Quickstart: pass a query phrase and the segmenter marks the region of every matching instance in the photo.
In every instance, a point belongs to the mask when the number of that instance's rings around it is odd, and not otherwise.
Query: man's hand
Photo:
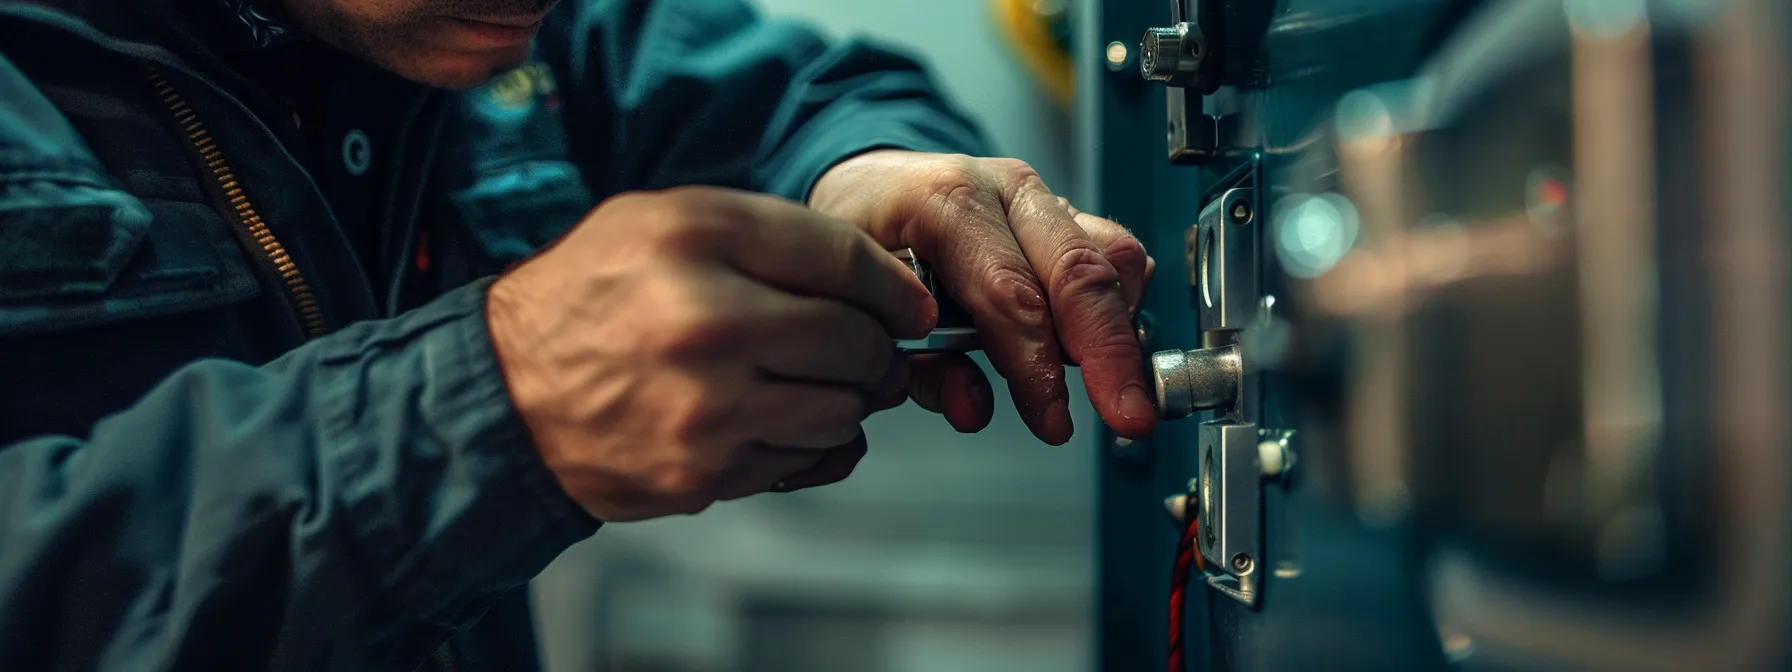
[[[861,231],[796,204],[769,197],[715,189],[688,188],[618,197],[599,207],[561,241],[495,282],[486,298],[489,330],[508,388],[546,463],[569,494],[600,520],[618,522],[700,511],[715,501],[826,484],[845,478],[867,449],[859,426],[868,413],[902,402],[908,371],[891,340],[925,335],[937,318],[938,307],[911,271]]]
[[[1155,265],[1139,242],[1117,223],[1079,212],[1049,190],[1023,161],[878,150],[841,163],[818,182],[809,199],[814,209],[860,226],[886,249],[908,248],[933,264],[949,294],[973,314],[991,363],[1009,382],[1021,417],[1041,440],[1055,444],[1067,442],[1072,433],[1063,357],[1081,366],[1091,400],[1102,418],[1121,435],[1140,438],[1153,431],[1156,414],[1144,373],[1143,356],[1130,323]],[[919,405],[941,413],[960,431],[977,431],[987,424],[994,406],[986,379],[968,356],[917,357],[909,391]]]

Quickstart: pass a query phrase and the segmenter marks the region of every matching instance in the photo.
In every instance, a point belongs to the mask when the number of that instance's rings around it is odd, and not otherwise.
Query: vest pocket
[[[66,186],[25,188],[17,185],[0,190],[0,336],[91,326],[217,307],[252,299],[261,292],[257,279],[217,213],[205,204],[133,198],[113,190]]]

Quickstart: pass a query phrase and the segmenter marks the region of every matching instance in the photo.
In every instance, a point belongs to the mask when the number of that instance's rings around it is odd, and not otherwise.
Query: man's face
[[[545,14],[558,0],[285,0],[289,14],[306,32],[338,48],[361,57],[409,79],[448,88],[466,88],[482,84],[495,75],[521,65],[528,56],[533,37]]]

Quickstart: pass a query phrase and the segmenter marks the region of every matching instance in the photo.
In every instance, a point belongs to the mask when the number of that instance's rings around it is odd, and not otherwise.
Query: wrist
[[[839,162],[822,174],[811,190],[807,204],[810,208],[831,216],[840,216],[836,211],[841,210],[853,201],[853,194],[862,194],[867,185],[875,184],[876,175],[918,153],[906,150],[885,148],[866,151],[851,156]]]

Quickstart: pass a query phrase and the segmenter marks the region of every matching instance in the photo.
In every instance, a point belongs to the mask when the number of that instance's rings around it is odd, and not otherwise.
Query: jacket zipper
[[[149,78],[162,102],[203,163],[211,181],[225,197],[238,236],[276,278],[306,335],[315,338],[327,333],[329,328],[315,295],[291,255],[261,218],[216,141],[184,98],[157,68],[149,67]]]
[[[454,655],[451,642],[445,640],[442,645],[433,651],[431,655],[431,660],[434,669],[440,672],[459,672],[459,666]]]

